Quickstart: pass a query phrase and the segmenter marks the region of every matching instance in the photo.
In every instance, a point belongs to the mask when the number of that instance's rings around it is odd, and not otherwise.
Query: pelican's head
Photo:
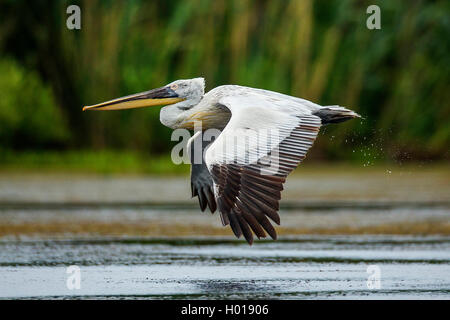
[[[176,127],[180,114],[198,104],[202,98],[204,94],[205,83],[204,78],[194,78],[175,81],[165,86],[144,92],[115,99],[94,105],[84,107],[82,111],[89,110],[117,110],[166,105],[161,111],[161,122],[165,125],[171,127]]]

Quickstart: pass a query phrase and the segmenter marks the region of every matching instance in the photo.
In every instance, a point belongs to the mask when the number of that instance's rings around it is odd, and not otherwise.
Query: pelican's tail
[[[353,111],[340,106],[325,106],[312,113],[322,119],[322,124],[338,123],[354,118],[361,118],[360,115]]]

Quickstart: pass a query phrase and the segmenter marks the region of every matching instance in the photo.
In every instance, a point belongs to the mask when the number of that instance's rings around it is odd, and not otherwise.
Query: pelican
[[[266,90],[235,85],[222,85],[205,93],[205,78],[194,78],[175,81],[163,87],[89,106],[85,106],[82,110],[116,110],[164,105],[160,112],[160,123],[173,129],[183,128],[196,131],[195,124],[201,122],[201,127],[188,142],[191,162],[191,181],[192,197],[197,196],[202,212],[208,207],[213,214],[218,208],[223,226],[229,225],[237,238],[243,236],[249,244],[253,244],[253,233],[258,239],[266,237],[266,232],[273,240],[277,239],[277,233],[270,220],[280,225],[279,206],[283,185],[289,173],[298,166],[315,140],[322,125],[342,122],[360,116],[355,112],[340,106],[322,106],[304,99]],[[205,140],[200,133],[209,129],[220,129],[220,133],[215,139]],[[200,145],[201,161],[193,162],[195,145]],[[235,142],[237,136],[247,138],[244,143]],[[262,134],[256,137],[254,133],[273,131],[277,134]]]

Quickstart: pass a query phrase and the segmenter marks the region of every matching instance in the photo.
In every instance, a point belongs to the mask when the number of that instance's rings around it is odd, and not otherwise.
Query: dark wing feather
[[[313,115],[297,116],[298,121],[295,127],[291,128],[289,134],[279,143],[277,148],[272,150],[264,157],[267,162],[259,160],[253,163],[247,164],[238,161],[222,163],[212,163],[210,169],[215,185],[215,193],[223,225],[230,224],[234,234],[239,238],[242,234],[250,245],[253,241],[253,235],[251,231],[259,238],[266,236],[265,231],[275,240],[277,235],[275,230],[268,218],[280,225],[280,218],[278,214],[281,192],[287,176],[305,157],[307,152],[312,145],[317,135],[321,125],[321,119]],[[277,161],[278,169],[272,172],[271,164]]]
[[[211,175],[203,159],[204,150],[206,149],[211,142],[202,140],[203,135],[199,134],[193,137],[189,143],[191,164],[191,183],[192,197],[197,196],[199,201],[199,205],[202,211],[205,211],[207,205],[213,214],[217,209],[217,205],[215,200],[213,188],[213,180]],[[196,145],[201,141],[201,149],[202,153],[201,157],[201,161],[194,161],[195,157],[194,151]]]

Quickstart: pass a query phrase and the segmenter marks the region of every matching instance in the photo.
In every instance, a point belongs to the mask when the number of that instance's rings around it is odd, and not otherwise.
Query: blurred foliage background
[[[0,0],[0,163],[37,164],[49,163],[53,165],[75,163],[79,166],[113,162],[126,167],[152,158],[149,173],[165,161],[156,161],[157,155],[166,155],[175,142],[169,143],[171,130],[159,124],[158,108],[113,112],[81,113],[82,106],[160,86],[176,79],[203,76],[207,79],[207,90],[222,84],[237,84],[268,89],[308,99],[324,105],[336,104],[348,107],[360,113],[366,119],[325,127],[307,159],[352,161],[367,165],[383,162],[413,162],[448,161],[450,138],[450,1],[407,1],[309,0],[273,1],[267,0],[55,1],[17,1]],[[81,30],[66,29],[67,8],[72,3],[81,7]],[[381,9],[381,30],[367,30],[367,6],[377,4]]]

